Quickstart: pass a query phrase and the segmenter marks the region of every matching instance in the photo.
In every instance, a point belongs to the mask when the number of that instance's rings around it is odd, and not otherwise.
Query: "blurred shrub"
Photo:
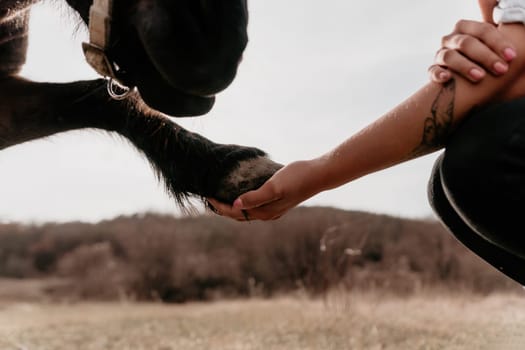
[[[387,216],[325,208],[298,208],[278,221],[241,223],[213,216],[178,218],[151,214],[117,218],[94,225],[77,223],[36,226],[0,225],[0,276],[20,277],[55,276],[71,279],[71,284],[53,292],[60,297],[104,300],[122,298],[176,302],[245,296],[266,296],[298,290],[317,295],[335,287],[351,289],[380,289],[401,294],[415,293],[424,288],[436,287],[485,293],[518,288],[517,284],[508,279],[465,249],[434,220],[406,220]]]
[[[55,297],[79,299],[87,299],[110,300],[126,297],[126,288],[130,277],[129,268],[120,259],[116,258],[111,246],[108,242],[101,242],[79,246],[71,251],[64,254],[57,263],[55,274],[59,277],[71,278],[74,282],[68,285],[63,285],[52,291]]]

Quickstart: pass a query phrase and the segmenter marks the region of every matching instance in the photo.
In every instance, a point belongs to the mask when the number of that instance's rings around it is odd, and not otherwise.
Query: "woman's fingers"
[[[436,55],[434,63],[439,66],[444,67],[451,71],[464,77],[472,82],[478,82],[486,76],[486,72],[481,66],[467,58],[456,50],[446,49],[441,49]]]
[[[431,80],[437,83],[443,84],[450,80],[452,77],[449,70],[440,66],[435,64],[429,67],[428,72]]]
[[[237,220],[241,220],[245,218],[245,216],[242,211],[242,210],[234,208],[231,205],[220,202],[215,199],[211,198],[208,198],[207,200],[210,207],[212,211],[221,216],[226,216]]]
[[[238,221],[267,220],[274,220],[280,218],[284,214],[286,210],[279,208],[278,202],[274,202],[267,205],[265,205],[249,210],[239,209],[227,204],[222,203],[212,198],[208,198],[209,205],[212,211],[221,216],[229,217]]]
[[[513,46],[495,26],[489,23],[465,20],[461,20],[456,25],[454,30],[451,34],[447,35],[442,38],[442,47],[437,53],[435,57],[434,65],[429,68],[430,77],[433,82],[442,83],[448,81],[452,76],[451,72],[460,75],[474,83],[480,81],[486,76],[487,72],[493,75],[500,75],[505,74],[508,70],[508,62],[512,61],[516,56],[516,52]]]
[[[458,62],[461,63],[470,63],[472,69],[478,69],[483,68],[495,75],[500,75],[506,73],[508,69],[507,59],[498,53],[500,48],[491,47],[480,39],[466,34],[455,34],[444,40],[443,47],[436,55],[436,64],[445,64],[450,67],[454,67],[454,61],[447,62],[449,56],[457,61],[456,54],[464,59]],[[457,72],[460,73],[468,72],[468,69],[462,64],[457,66]],[[479,66],[474,64],[475,63],[479,64]],[[496,32],[498,31],[494,28]]]
[[[282,197],[279,192],[270,180],[257,190],[248,192],[242,195],[236,200],[234,201],[233,206],[234,208],[247,210],[263,206],[278,200]]]
[[[265,206],[279,200],[280,198],[275,188],[271,182],[268,182],[258,190],[247,192],[234,201],[233,205],[226,204],[218,201],[212,198],[207,199],[211,208],[216,214],[229,217],[241,221],[247,221],[255,219],[264,220],[272,219],[278,215],[274,214],[271,214],[274,209],[266,207]],[[262,207],[265,207],[264,209],[256,210]]]
[[[454,48],[447,46],[450,44],[461,50],[462,46],[468,47],[469,43],[465,41],[465,36],[476,39],[482,43],[487,48],[498,56],[506,61],[512,61],[516,56],[516,52],[514,47],[497,28],[497,27],[489,23],[467,20],[458,21],[452,34],[442,38],[442,46],[445,47]]]

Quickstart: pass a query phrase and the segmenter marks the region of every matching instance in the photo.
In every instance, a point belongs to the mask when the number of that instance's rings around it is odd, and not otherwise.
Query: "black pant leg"
[[[509,277],[525,286],[525,260],[518,256],[508,252],[486,240],[465,223],[450,203],[444,191],[441,179],[441,167],[443,158],[443,154],[436,162],[433,170],[428,189],[430,203],[443,224],[447,227],[460,242],[491,265]]]
[[[460,241],[487,261],[520,283],[525,284],[525,226],[523,222],[525,218],[525,98],[514,101],[492,105],[473,113],[458,129],[451,138],[442,157],[437,161],[430,185],[431,203],[443,221]]]

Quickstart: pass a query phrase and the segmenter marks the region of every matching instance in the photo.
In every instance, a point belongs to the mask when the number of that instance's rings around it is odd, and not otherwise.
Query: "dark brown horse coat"
[[[232,145],[216,144],[199,135],[183,129],[166,116],[192,116],[206,113],[212,108],[216,93],[227,87],[234,78],[246,43],[247,8],[245,0],[198,1],[192,0],[116,0],[108,55],[119,67],[119,78],[128,85],[137,87],[137,92],[124,101],[111,100],[106,89],[106,80],[79,81],[65,84],[31,82],[17,76],[26,59],[29,8],[38,0],[0,0],[0,149],[57,133],[82,128],[96,128],[118,133],[125,137],[147,157],[171,194],[182,204],[187,196],[214,197],[226,202],[231,201],[240,193],[259,186],[280,167],[258,149]],[[67,0],[68,4],[87,22],[91,0]]]

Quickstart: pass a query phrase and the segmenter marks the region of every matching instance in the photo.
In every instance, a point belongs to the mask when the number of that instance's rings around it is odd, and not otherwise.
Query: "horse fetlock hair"
[[[116,131],[125,137],[147,158],[158,177],[164,184],[169,194],[183,207],[187,206],[189,197],[195,196],[199,198],[212,197],[218,197],[222,200],[231,202],[239,192],[226,192],[217,190],[225,186],[224,182],[242,161],[264,157],[265,153],[259,149],[234,145],[224,145],[215,143],[200,135],[184,129],[165,116],[154,111],[150,110],[146,112],[141,108],[132,107],[133,112],[140,111],[139,116],[129,117],[121,130]]]

